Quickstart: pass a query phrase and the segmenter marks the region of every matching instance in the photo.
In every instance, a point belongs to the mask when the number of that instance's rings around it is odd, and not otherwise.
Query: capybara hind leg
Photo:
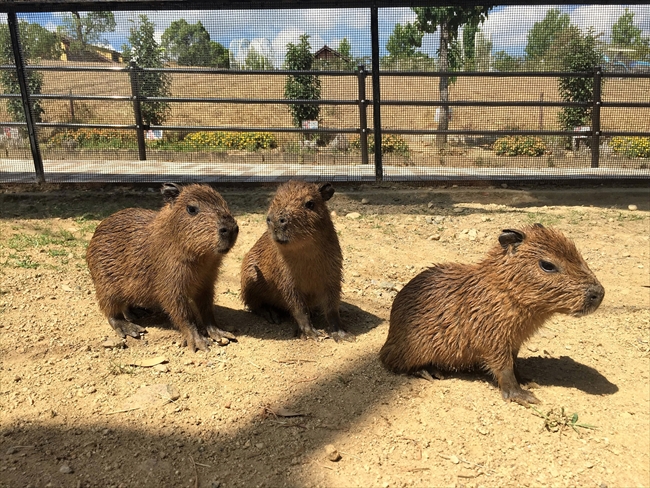
[[[146,329],[136,324],[126,320],[122,318],[114,317],[109,317],[108,319],[109,323],[115,331],[121,338],[125,338],[127,335],[136,338],[140,338],[142,334],[146,333]]]
[[[413,373],[414,376],[420,377],[428,381],[435,381],[435,379],[444,380],[444,376],[438,369],[433,366],[429,366]]]
[[[268,322],[272,324],[280,324],[282,321],[282,312],[278,309],[274,307],[267,305],[262,305],[262,306],[251,308],[251,312],[252,312],[261,317]]]
[[[356,337],[351,333],[345,330],[341,325],[340,316],[338,308],[332,308],[326,312],[326,319],[330,327],[331,331],[330,336],[337,342],[344,341],[355,341]]]
[[[220,329],[214,325],[209,325],[205,328],[209,336],[220,345],[227,345],[231,341],[238,341],[235,335],[227,331]]]
[[[514,369],[511,367],[497,371],[493,371],[496,377],[504,400],[509,401],[514,401],[526,406],[531,403],[536,404],[541,402],[530,392],[522,389],[514,373]]]

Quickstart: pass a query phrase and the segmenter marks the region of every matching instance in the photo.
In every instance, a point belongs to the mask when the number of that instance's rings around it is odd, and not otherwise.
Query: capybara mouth
[[[275,232],[272,235],[273,240],[277,243],[280,244],[286,244],[289,242],[289,238],[286,235]]]

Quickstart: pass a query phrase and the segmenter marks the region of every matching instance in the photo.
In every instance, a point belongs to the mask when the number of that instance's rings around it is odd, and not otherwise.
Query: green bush
[[[66,130],[59,132],[52,136],[49,140],[50,145],[57,147],[65,147],[65,141],[75,141],[78,148],[131,148],[137,146],[135,131],[116,130],[110,129],[83,128],[76,130]]]
[[[407,157],[409,154],[409,147],[407,142],[401,137],[398,135],[388,134],[382,136],[382,140],[381,149],[383,154],[387,154],[391,153]],[[374,135],[368,135],[368,149],[369,153],[373,153],[375,149]],[[351,147],[355,149],[360,149],[360,138],[355,138],[351,143]]]
[[[497,155],[518,156],[518,155],[533,156],[540,156],[544,154],[546,150],[545,142],[540,137],[526,136],[506,136],[496,140],[493,145],[493,148]]]
[[[617,136],[619,137],[614,137],[610,140],[609,144],[615,153],[631,158],[650,158],[650,137],[625,137]]]

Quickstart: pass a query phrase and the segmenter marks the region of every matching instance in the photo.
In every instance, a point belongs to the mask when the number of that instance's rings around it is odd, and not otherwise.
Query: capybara
[[[298,325],[297,333],[307,338],[317,338],[323,334],[313,327],[309,313],[318,309],[323,311],[331,330],[331,336],[338,341],[342,339],[352,340],[353,336],[342,328],[339,311],[342,279],[342,254],[337,235],[326,204],[335,192],[330,182],[321,185],[295,180],[291,180],[278,188],[267,215],[267,229],[243,259],[241,275],[241,298],[251,311],[264,317],[271,322],[278,322],[278,312],[290,312]]]
[[[235,244],[238,234],[238,226],[222,196],[209,186],[195,184],[182,187],[166,182],[161,190],[167,203],[160,211],[132,208],[121,210],[104,219],[97,228],[88,246],[86,258],[95,287],[99,306],[113,328],[123,339],[127,335],[138,338],[145,330],[134,322],[137,309],[157,310],[166,313],[172,323],[183,335],[190,350],[207,350],[212,338],[222,345],[235,337],[217,327],[213,309],[214,289],[220,265],[224,256]]]
[[[521,345],[555,313],[564,313],[579,317],[596,311],[604,296],[604,289],[590,269],[573,243],[558,231],[536,224],[520,230],[504,230],[499,237],[499,245],[490,250],[485,258],[477,264],[448,263],[434,266],[423,271],[415,277],[396,295],[391,311],[388,337],[380,352],[380,359],[389,370],[401,373],[422,372],[425,377],[429,368],[460,370],[478,366],[485,368],[496,378],[504,399],[524,403],[538,403],[538,399],[530,392],[521,388],[520,379],[515,372],[515,361]]]

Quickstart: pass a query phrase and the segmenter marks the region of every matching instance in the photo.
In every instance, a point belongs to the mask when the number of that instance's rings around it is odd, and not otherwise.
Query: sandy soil
[[[413,188],[391,185],[343,186],[330,202],[344,253],[345,279],[342,318],[357,339],[355,343],[315,342],[293,339],[291,322],[272,326],[244,310],[239,300],[239,268],[243,255],[264,230],[265,212],[274,187],[222,190],[241,227],[239,242],[226,258],[217,290],[216,311],[224,326],[236,331],[238,342],[203,353],[182,349],[180,334],[169,327],[150,325],[145,338],[121,345],[98,308],[84,258],[85,247],[100,219],[127,206],[159,207],[158,191],[140,188],[6,188],[0,190],[0,487],[99,487],[370,486],[383,487],[438,486],[548,486],[621,487],[650,486],[649,274],[650,190],[639,188]],[[535,410],[503,401],[492,379],[481,373],[458,373],[433,382],[386,372],[376,355],[386,337],[391,303],[396,291],[427,265],[448,260],[475,262],[495,243],[500,230],[535,222],[557,227],[573,239],[606,289],[605,301],[594,314],[580,319],[557,315],[522,348],[518,367],[539,385],[534,392],[542,402]],[[136,366],[161,356],[168,362],[152,367]],[[336,462],[328,459],[328,444],[342,457]]]

